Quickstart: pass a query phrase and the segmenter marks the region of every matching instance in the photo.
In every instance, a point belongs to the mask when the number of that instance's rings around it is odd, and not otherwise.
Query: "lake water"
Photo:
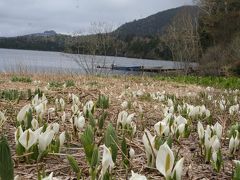
[[[133,66],[156,67],[161,67],[164,69],[179,68],[181,63],[171,62],[173,61],[155,60],[142,59],[119,57],[114,57],[108,56],[106,57],[102,56],[80,55],[63,53],[59,52],[37,51],[26,50],[4,49],[0,49],[0,72],[15,72],[23,70],[31,72],[72,72],[76,73],[97,72],[108,72],[116,74],[128,73],[130,72],[115,71],[103,69],[95,68],[99,66],[111,67],[112,63],[118,66]]]

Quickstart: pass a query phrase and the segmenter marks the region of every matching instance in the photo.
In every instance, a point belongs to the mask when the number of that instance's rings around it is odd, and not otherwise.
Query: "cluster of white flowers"
[[[132,94],[134,98],[143,96],[145,92],[144,88],[143,90],[140,89],[136,91],[132,91]]]
[[[231,106],[230,106],[229,110],[229,114],[232,115],[239,114],[240,113],[239,104]]]
[[[78,106],[82,105],[80,101],[78,96],[74,94],[70,94],[69,96],[72,101],[72,107],[71,105],[72,114],[71,118],[69,120],[75,128],[75,129],[80,130],[82,130],[84,127],[85,123],[85,119],[84,115],[86,115],[88,111],[91,111],[94,105],[92,101],[88,101],[83,108],[83,112],[80,111],[80,107]],[[64,117],[61,118],[64,119]],[[64,113],[63,115],[65,115]]]
[[[218,122],[213,126],[211,126],[207,125],[206,129],[204,130],[202,123],[199,121],[197,126],[200,143],[202,147],[203,151],[204,156],[205,154],[205,159],[208,163],[212,157],[215,163],[217,161],[216,156],[216,155],[219,150],[221,146],[221,140],[223,128],[222,127]]]
[[[165,100],[165,91],[161,92],[152,93],[150,94],[152,99],[155,100],[157,100],[161,102]]]
[[[189,117],[193,118],[198,117],[208,117],[206,118],[210,117],[211,113],[210,112],[205,106],[205,105],[200,106],[196,106],[190,105],[186,103],[185,103],[182,108],[177,107],[179,108],[179,111],[181,111],[181,109],[186,109]]]
[[[188,123],[187,119],[181,116],[182,115],[177,116],[173,115],[170,113],[161,121],[160,121],[154,125],[154,128],[156,132],[159,136],[166,135],[164,136],[173,135],[177,134],[178,138],[182,136],[183,137],[185,132],[186,132],[187,123]]]
[[[240,147],[240,132],[237,130],[235,130],[234,134],[231,136],[229,144],[229,150],[231,155],[234,155],[236,152]]]
[[[40,151],[40,152],[44,152],[51,143],[52,143],[53,139],[57,140],[57,137],[59,138],[60,142],[60,147],[63,146],[65,139],[65,132],[63,132],[58,136],[59,130],[59,124],[57,123],[53,123],[55,124],[50,124],[45,131],[43,131],[43,127],[44,126],[40,127],[34,131],[31,129],[30,128],[23,131],[21,126],[19,126],[15,132],[15,138],[16,144],[20,143],[25,149],[27,152],[33,145],[37,144]]]
[[[125,130],[129,132],[130,134],[131,132],[132,137],[136,132],[136,124],[133,120],[133,119],[135,115],[135,113],[129,114],[125,111],[121,111],[118,115],[117,123],[117,127],[123,130]]]

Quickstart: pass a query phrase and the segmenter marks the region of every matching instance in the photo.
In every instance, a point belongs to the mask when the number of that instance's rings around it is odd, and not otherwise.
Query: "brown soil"
[[[51,99],[48,107],[54,107],[54,98],[58,97],[62,97],[66,100],[69,93],[74,93],[80,97],[80,101],[84,103],[91,99],[96,101],[99,94],[104,94],[110,96],[110,108],[107,110],[109,115],[107,120],[112,122],[115,126],[118,112],[122,110],[121,103],[125,100],[135,102],[143,107],[144,115],[143,122],[140,122],[140,114],[137,107],[133,107],[127,112],[136,112],[137,132],[135,137],[132,141],[128,141],[129,145],[134,148],[136,155],[132,162],[132,170],[145,176],[149,179],[164,179],[157,170],[146,167],[146,160],[143,143],[142,144],[143,125],[153,132],[153,125],[157,122],[163,119],[163,108],[161,103],[148,98],[135,98],[130,96],[131,92],[136,91],[140,89],[148,93],[165,91],[167,94],[174,95],[180,98],[188,98],[190,102],[194,98],[201,92],[205,92],[205,88],[198,86],[181,84],[155,80],[149,77],[137,77],[133,76],[125,77],[105,77],[53,75],[29,75],[32,79],[41,81],[39,85],[34,85],[34,83],[11,82],[12,74],[0,74],[0,90],[13,89],[17,89],[23,91],[30,89],[34,91],[37,87],[45,91],[47,97]],[[194,128],[189,138],[180,140],[180,144],[174,143],[174,151],[180,148],[180,156],[185,157],[183,179],[231,179],[232,171],[232,159],[228,154],[228,144],[229,140],[222,140],[222,150],[224,162],[224,167],[220,173],[216,173],[210,164],[206,164],[200,154],[200,150],[198,144],[198,136],[196,130],[196,122],[193,122]],[[15,133],[16,116],[19,110],[29,102],[25,99],[18,102],[0,99],[0,110],[6,113],[7,121],[2,129],[0,129],[0,133],[5,133],[10,144],[14,163],[15,175],[19,175],[23,179],[37,179],[37,163],[28,164],[20,161],[20,158],[16,155],[15,148],[14,131]],[[84,175],[88,178],[88,167],[85,160],[84,152],[79,139],[76,138],[69,142],[69,147],[62,149],[61,154],[55,155],[48,155],[43,161],[38,164],[39,167],[44,167],[47,173],[54,172],[54,177],[61,179],[74,179],[74,173],[72,173],[66,158],[66,154],[72,154],[78,161]],[[53,81],[59,81],[63,82],[65,80],[73,80],[77,87],[61,88],[44,90],[48,82]],[[119,153],[117,163],[114,170],[117,179],[126,179],[126,173],[121,164],[121,153]],[[217,114],[213,116],[214,122],[218,120],[225,124],[230,125],[226,123],[228,114]],[[66,120],[66,126],[61,125],[61,132],[67,129],[72,130],[71,124]],[[56,121],[61,123],[59,119],[61,112],[57,116],[51,117],[51,121]],[[66,112],[70,113],[70,109],[71,105],[67,103]],[[240,152],[234,159],[240,159]],[[213,112],[217,111],[212,107],[208,107]],[[225,133],[228,130],[226,126]],[[128,177],[131,175],[129,171]]]

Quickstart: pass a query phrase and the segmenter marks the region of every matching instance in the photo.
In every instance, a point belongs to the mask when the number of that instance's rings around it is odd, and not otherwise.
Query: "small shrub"
[[[2,99],[12,101],[22,99],[23,95],[23,93],[19,91],[14,89],[15,90],[6,90],[0,91],[0,99]]]
[[[71,87],[75,86],[75,82],[72,80],[67,80],[65,81],[66,87]]]
[[[11,79],[12,82],[17,82],[30,83],[32,82],[32,79],[30,77],[18,76],[13,76]]]
[[[98,108],[106,109],[109,108],[109,97],[103,95],[99,95],[96,105],[97,109]]]
[[[49,87],[52,88],[59,88],[63,87],[63,83],[61,82],[56,81],[52,81],[50,82],[49,83]]]

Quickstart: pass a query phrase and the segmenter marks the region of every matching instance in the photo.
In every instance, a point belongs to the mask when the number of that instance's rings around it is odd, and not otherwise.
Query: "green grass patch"
[[[29,77],[21,76],[13,76],[11,79],[12,82],[18,82],[31,83],[32,81],[33,80]]]
[[[199,76],[156,76],[155,79],[160,80],[177,82],[179,83],[192,84],[204,86],[209,86],[217,88],[226,89],[240,89],[240,78],[236,77],[221,77],[203,76],[205,77]]]
[[[49,87],[52,88],[62,88],[64,83],[57,81],[50,81],[49,83]]]
[[[19,100],[23,98],[23,92],[13,89],[14,90],[4,90],[0,91],[0,99],[9,100],[7,101],[12,101]]]
[[[75,82],[72,80],[67,80],[63,82],[57,81],[50,81],[49,83],[49,87],[52,88],[60,88],[67,87],[71,87],[75,86]]]
[[[71,87],[75,86],[75,82],[72,80],[67,80],[65,81],[66,87]]]

